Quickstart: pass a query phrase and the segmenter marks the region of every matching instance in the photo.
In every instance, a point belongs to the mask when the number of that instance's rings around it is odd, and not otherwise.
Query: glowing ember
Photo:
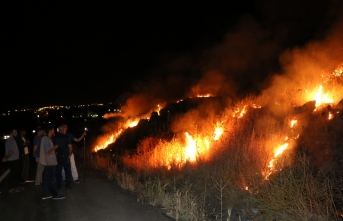
[[[261,106],[256,104],[252,104],[251,107],[257,109],[263,108]]]
[[[332,103],[334,102],[333,99],[330,99],[327,94],[322,94],[322,86],[320,86],[317,93],[315,95],[314,93],[313,100],[317,101],[316,102],[316,107],[317,107],[323,104],[328,103]]]
[[[332,120],[334,115],[331,113],[329,113],[328,116],[328,120]]]
[[[297,120],[293,119],[292,121],[291,119],[290,127],[292,128],[297,124]]]
[[[158,115],[160,115],[161,106],[158,104],[157,107],[158,110],[157,111]]]
[[[340,67],[332,72],[332,75],[336,77],[340,77],[343,73],[343,65],[340,66]]]
[[[213,97],[213,95],[208,93],[209,94],[197,95],[197,97]]]
[[[233,117],[242,118],[246,112],[246,109],[247,105],[243,105],[245,106],[241,109],[239,108],[237,108],[233,115]]]

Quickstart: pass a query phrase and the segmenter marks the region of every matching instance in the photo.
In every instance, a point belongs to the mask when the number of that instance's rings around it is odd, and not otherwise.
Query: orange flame
[[[332,120],[334,116],[333,114],[329,112],[328,116],[328,120]]]
[[[328,103],[332,103],[334,102],[333,99],[329,98],[327,94],[324,94],[322,93],[323,87],[320,85],[318,90],[317,93],[314,94],[313,99],[314,100],[316,101],[316,107],[317,107],[323,104]]]
[[[291,120],[290,127],[292,128],[297,124],[297,120],[296,119],[292,119],[294,120]]]
[[[264,176],[265,180],[268,180],[270,176],[274,169],[274,163],[279,155],[280,155],[288,148],[289,144],[290,143],[284,143],[284,144],[278,147],[275,151],[273,158],[269,161],[268,168],[269,168],[268,171],[264,172]]]
[[[151,167],[158,167],[162,166],[168,168],[166,169],[171,169],[172,165],[177,165],[180,169],[185,163],[189,162],[194,163],[200,158],[207,160],[209,159],[210,155],[211,148],[215,140],[220,138],[223,133],[223,129],[221,127],[219,123],[217,123],[214,134],[214,137],[210,138],[210,136],[202,136],[198,134],[194,135],[190,135],[187,131],[185,134],[186,141],[185,143],[180,140],[174,140],[173,142],[165,143],[161,143],[153,149],[148,161]]]
[[[114,143],[116,140],[126,128],[130,128],[134,127],[138,124],[139,120],[137,119],[135,120],[128,120],[119,130],[114,133],[107,135],[101,137],[97,139],[96,144],[93,150],[95,152],[100,151],[98,150],[104,149],[110,144]]]
[[[246,112],[247,110],[246,109],[247,105],[244,105],[242,109],[238,108],[236,109],[233,115],[233,117],[242,118]]]
[[[223,129],[222,128],[218,126],[218,123],[216,129],[215,127],[214,136],[214,140],[219,140],[219,139],[223,133]]]
[[[138,120],[134,120],[134,121],[128,123],[129,126],[127,126],[131,128],[137,126],[139,121]]]
[[[121,128],[117,133],[105,136],[102,137],[97,140],[97,144],[93,150],[96,152],[102,149],[105,149],[109,144],[114,143],[117,138],[122,132]]]
[[[197,156],[197,152],[196,147],[197,149],[196,142],[197,141],[193,140],[193,139],[188,133],[187,131],[185,134],[187,138],[187,145],[185,149],[186,160],[187,158],[190,162],[194,162],[195,161]]]
[[[213,95],[209,93],[207,94],[202,94],[196,96],[198,97],[213,97]]]

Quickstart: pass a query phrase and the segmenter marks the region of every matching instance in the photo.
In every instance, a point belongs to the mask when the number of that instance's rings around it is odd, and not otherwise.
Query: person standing
[[[79,179],[78,178],[78,174],[75,162],[74,155],[72,152],[70,159],[71,167],[71,171],[73,179],[75,183],[80,183]],[[65,123],[63,126],[64,126],[66,136],[69,138],[70,142],[74,141],[76,142],[80,142],[86,135],[86,131],[84,131],[82,135],[78,138],[74,137],[74,135],[67,131],[68,127]],[[63,172],[62,170],[62,174],[63,180],[65,177],[64,170]]]
[[[37,129],[37,133],[34,138],[33,143],[33,158],[34,156],[37,163],[37,167],[35,181],[35,185],[37,186],[41,185],[42,181],[42,177],[44,169],[44,164],[43,166],[40,162],[39,164],[40,150],[40,146],[42,137],[45,135],[45,132],[42,127],[38,127]]]
[[[43,180],[42,185],[42,198],[43,200],[51,198],[55,200],[64,199],[65,197],[58,194],[58,193],[54,184],[55,174],[55,169],[57,162],[56,156],[55,154],[55,150],[58,149],[58,146],[53,144],[52,139],[52,138],[54,134],[54,128],[53,126],[49,126],[45,129],[46,135],[42,137],[41,141],[39,162],[43,165],[44,165]]]
[[[56,178],[57,190],[61,189],[62,185],[62,168],[64,169],[66,177],[65,182],[66,180],[65,188],[68,189],[72,189],[71,186],[71,172],[70,157],[72,153],[72,148],[71,143],[67,136],[65,134],[65,130],[63,124],[58,127],[59,132],[53,137],[53,141],[54,145],[58,145],[58,149],[56,151],[57,161],[58,163],[56,169]]]
[[[17,145],[19,149],[20,156],[20,160],[21,166],[20,165],[21,171],[21,175],[19,183],[24,184],[27,182],[33,182],[33,180],[29,180],[28,178],[29,174],[30,158],[29,153],[29,146],[31,145],[30,141],[26,138],[26,131],[25,129],[21,129],[19,132],[19,136],[16,139]]]
[[[9,188],[8,192],[11,193],[17,193],[24,189],[23,187],[19,187],[20,168],[19,155],[19,150],[15,139],[18,135],[17,129],[12,129],[10,133],[10,137],[6,140],[5,145],[5,156],[3,157],[2,162],[7,162],[10,169],[9,180]]]

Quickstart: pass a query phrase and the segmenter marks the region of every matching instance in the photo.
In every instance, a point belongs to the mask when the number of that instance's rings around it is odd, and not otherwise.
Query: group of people
[[[72,177],[75,183],[79,183],[77,170],[75,163],[72,145],[72,141],[79,142],[85,137],[86,133],[85,131],[80,138],[75,138],[71,133],[67,132],[68,128],[66,124],[61,124],[57,129],[57,133],[51,124],[44,128],[39,127],[33,141],[33,149],[32,153],[37,163],[37,168],[35,180],[35,186],[42,186],[42,199],[47,199],[51,198],[56,199],[64,199],[65,197],[58,194],[57,190],[61,190],[64,181],[66,189],[71,189]],[[9,193],[17,193],[24,190],[24,187],[19,186],[20,183],[33,182],[33,180],[28,180],[30,160],[29,151],[30,141],[25,137],[26,131],[24,130],[20,130],[18,135],[17,129],[11,129],[10,136],[5,143],[5,155],[2,160],[2,162],[7,162],[10,169],[9,180]]]

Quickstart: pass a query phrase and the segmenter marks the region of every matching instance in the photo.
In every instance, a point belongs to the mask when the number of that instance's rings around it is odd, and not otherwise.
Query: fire
[[[242,118],[246,112],[247,110],[246,111],[247,105],[244,105],[242,109],[238,108],[236,109],[233,115],[233,117]]]
[[[281,145],[275,150],[273,158],[269,161],[268,167],[269,169],[263,173],[264,175],[265,180],[268,180],[269,178],[269,177],[275,169],[274,166],[274,164],[278,156],[280,155],[288,148],[289,144],[290,143],[283,143],[285,144]]]
[[[158,103],[157,107],[157,111],[158,115],[160,115],[160,111],[162,108]]]
[[[290,127],[292,128],[297,124],[297,120],[293,119],[292,121],[291,119]]]
[[[137,126],[138,124],[138,120],[133,120],[135,121],[130,122],[128,127],[132,128],[133,127]]]
[[[185,134],[187,138],[187,145],[185,149],[186,160],[187,158],[190,162],[194,162],[196,159],[197,154],[197,150],[195,149],[197,149],[196,142],[188,133],[187,131]]]
[[[214,136],[214,140],[219,140],[219,139],[223,133],[223,129],[222,128],[218,126],[218,122],[217,124],[217,128],[216,126],[214,133],[215,135]]]
[[[95,153],[96,152],[102,149],[105,149],[109,144],[114,143],[117,138],[122,132],[122,130],[118,130],[120,131],[117,131],[117,133],[106,136],[103,137],[98,139],[97,144],[94,149]]]
[[[313,99],[314,100],[316,101],[316,107],[317,107],[323,104],[332,103],[334,102],[333,99],[329,98],[330,97],[326,94],[324,94],[322,93],[323,87],[320,85],[318,90],[317,93],[314,94]]]
[[[278,156],[284,152],[284,150],[286,150],[288,146],[288,143],[286,143],[282,145],[278,148],[277,149],[274,154],[274,158],[278,157]]]
[[[185,153],[186,159],[184,160],[188,160],[191,162],[195,162],[198,157],[206,155],[210,149],[210,143],[209,139],[205,136],[205,137],[198,135],[195,139],[187,132],[185,133],[187,140],[187,144],[185,148]],[[223,133],[223,129],[220,126],[218,122],[214,132],[214,136],[213,140],[219,140],[219,139]]]
[[[185,132],[183,137],[178,138],[170,142],[161,142],[154,148],[149,156],[149,161],[150,166],[155,167],[164,167],[168,169],[172,169],[172,165],[177,165],[178,168],[181,168],[186,162],[195,163],[199,159],[207,160],[210,158],[213,145],[213,143],[223,135],[223,129],[218,122],[214,129],[214,136],[204,135],[200,133],[195,134],[191,135],[189,132]]]
[[[137,119],[133,120],[129,120],[119,129],[115,132],[111,134],[103,136],[102,137],[97,139],[96,143],[97,143],[94,148],[93,151],[96,152],[102,149],[104,149],[110,144],[114,143],[116,140],[126,128],[131,128],[137,126],[139,120]]]
[[[213,95],[209,93],[207,94],[202,94],[196,96],[198,97],[213,97]]]
[[[333,114],[329,112],[328,116],[328,120],[332,120],[334,116]]]

